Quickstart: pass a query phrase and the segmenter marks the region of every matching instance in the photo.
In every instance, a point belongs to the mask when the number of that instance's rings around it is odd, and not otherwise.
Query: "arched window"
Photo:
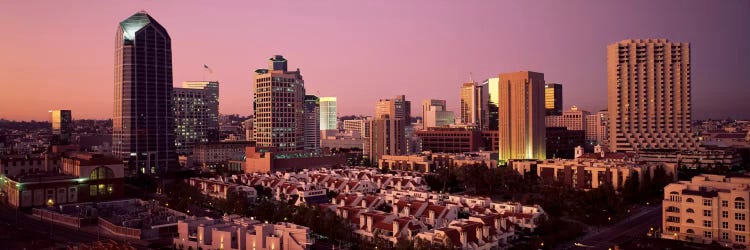
[[[686,202],[690,203],[693,203],[695,201],[691,198],[687,198],[686,201]]]
[[[670,206],[665,210],[668,212],[672,212],[679,213],[680,211],[680,209],[676,207],[672,206]]]
[[[689,208],[685,211],[688,213],[694,213],[694,210],[691,208]]]
[[[688,229],[686,232],[689,234],[694,234],[694,230],[692,229]]]
[[[114,178],[115,176],[113,171],[108,167],[101,166],[96,168],[91,172],[90,177],[91,180],[105,179]]]
[[[745,209],[745,203],[744,198],[740,197],[736,197],[735,200],[735,209]]]
[[[687,219],[687,221],[685,222],[692,224],[694,223],[694,220],[692,219]]]

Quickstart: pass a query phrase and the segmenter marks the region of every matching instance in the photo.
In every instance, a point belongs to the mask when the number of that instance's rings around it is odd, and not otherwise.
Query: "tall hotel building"
[[[541,73],[526,71],[500,74],[499,89],[499,101],[500,105],[498,110],[499,122],[499,159],[501,163],[513,159],[536,159],[541,160],[546,158],[545,123],[545,108],[544,75]]]
[[[173,99],[175,122],[175,140],[176,151],[178,155],[192,155],[193,147],[196,143],[214,142],[219,141],[219,83],[215,81],[190,81],[182,83],[182,88],[173,88]]]
[[[115,99],[113,121],[113,154],[124,161],[130,174],[140,173],[149,174],[166,171],[178,166],[175,150],[173,104],[171,39],[165,28],[145,12],[138,12],[118,24],[116,36],[115,69]]]
[[[470,83],[464,83],[461,88],[460,95],[460,119],[462,124],[470,124],[475,125],[477,129],[487,129],[489,126],[489,113],[488,106],[489,102],[488,85],[484,84],[477,84],[475,81]]]
[[[545,92],[545,101],[546,115],[562,115],[563,113],[562,85],[555,83],[545,84],[544,90]]]
[[[50,110],[51,115],[52,135],[52,145],[66,145],[71,143],[73,126],[72,125],[72,116],[70,110]]]
[[[322,122],[321,115],[322,117],[321,106],[322,102],[319,100],[324,99],[318,97],[314,95],[306,95],[304,102],[304,127],[305,149],[307,151],[316,152],[320,151],[321,140],[321,136],[320,129],[322,127],[321,120]]]
[[[690,44],[671,42],[665,39],[649,39],[645,40],[624,40],[607,46],[608,108],[610,120],[610,149],[614,151],[637,151],[645,149],[697,149],[697,142],[691,131],[691,105]]]
[[[253,85],[254,93],[253,107],[254,113],[254,138],[258,147],[273,147],[278,152],[300,151],[305,149],[304,126],[304,109],[305,87],[300,70],[292,71],[287,71],[287,61],[282,55],[276,55],[269,59],[268,69],[255,69]]]

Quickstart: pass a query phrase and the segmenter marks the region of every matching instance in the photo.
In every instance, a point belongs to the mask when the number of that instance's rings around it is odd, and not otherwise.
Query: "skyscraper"
[[[321,123],[322,119],[321,118],[322,114],[321,109],[322,104],[321,99],[314,95],[305,95],[304,112],[304,127],[305,149],[306,151],[319,152],[320,148],[321,139],[320,134]]]
[[[561,84],[553,83],[549,83],[544,85],[545,97],[545,101],[546,115],[562,115],[563,111],[562,86]]]
[[[498,112],[499,102],[498,98],[499,90],[499,77],[492,77],[494,78],[489,78],[482,83],[487,86],[489,98],[488,107],[488,130],[498,130]]]
[[[215,81],[195,81],[193,82],[183,82],[182,88],[173,88],[173,99],[175,123],[175,143],[177,155],[191,155],[193,145],[197,143],[214,142],[219,140],[219,83]]]
[[[625,40],[611,44],[607,48],[608,101],[610,142],[610,149],[614,151],[637,151],[645,149],[697,149],[697,142],[691,131],[691,87],[690,44],[673,42],[663,39]]]
[[[488,108],[489,100],[489,85],[485,84],[477,84],[475,81],[470,83],[464,83],[461,88],[460,95],[460,119],[462,124],[473,124],[479,129],[487,129],[489,126],[489,112]]]
[[[52,145],[66,145],[71,143],[72,129],[72,116],[70,110],[50,110],[51,115],[52,135]]]
[[[389,118],[399,119],[403,119],[406,121],[405,124],[410,124],[411,118],[411,102],[405,100],[405,95],[399,95],[392,99],[380,99],[376,104],[375,118],[379,118],[386,114]]]
[[[446,111],[446,100],[438,100],[428,99],[423,101],[422,106],[423,130],[431,127],[437,127],[446,126],[454,123],[454,116],[452,111]]]
[[[364,140],[365,153],[372,164],[377,164],[379,159],[384,155],[399,155],[406,154],[407,147],[405,133],[405,124],[403,119],[396,119],[386,116],[382,116],[378,118],[367,120],[366,128],[368,133]]]
[[[269,59],[268,68],[255,70],[253,85],[254,138],[258,147],[274,147],[279,152],[299,151],[305,149],[304,131],[303,106],[305,95],[304,82],[300,70],[292,71],[287,71],[287,61],[282,55],[276,55]]]
[[[116,36],[115,69],[115,99],[113,123],[113,155],[124,160],[131,175],[137,172],[150,174],[167,171],[178,166],[175,151],[173,106],[172,99],[172,66],[171,39],[165,28],[145,12],[138,12],[118,24]]]
[[[510,159],[546,159],[545,130],[545,106],[544,77],[542,73],[526,71],[500,74],[499,89],[499,100],[500,106],[498,110],[499,118],[499,162],[506,162]]]
[[[319,97],[320,107],[320,130],[338,130],[337,105],[337,97]]]

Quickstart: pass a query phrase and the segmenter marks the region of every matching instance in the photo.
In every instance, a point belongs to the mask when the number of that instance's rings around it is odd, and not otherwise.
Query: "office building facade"
[[[435,100],[429,99],[423,101],[422,106],[423,129],[434,127],[440,127],[449,125],[454,123],[454,116],[452,111],[446,111],[446,100]]]
[[[411,102],[406,100],[404,95],[399,95],[391,99],[383,99],[379,100],[376,104],[375,118],[383,117],[383,115],[387,115],[389,118],[396,119],[403,119],[405,122],[405,124],[410,124],[411,116]]]
[[[323,121],[322,117],[323,113],[321,110],[321,99],[323,99],[313,95],[305,95],[304,112],[304,127],[305,149],[306,151],[319,152],[320,148],[321,140],[320,134],[321,134],[319,130],[322,126],[321,121]],[[335,110],[335,103],[334,108]]]
[[[219,141],[219,83],[215,81],[194,81],[192,82],[183,82],[182,88],[173,88],[173,100],[175,123],[175,147],[178,155],[191,155],[193,146],[198,143],[214,142]]]
[[[255,70],[253,85],[254,137],[258,147],[275,147],[277,152],[303,151],[305,147],[303,108],[305,93],[304,82],[300,71],[287,71],[287,61],[282,55],[277,55],[269,59],[269,67],[265,69],[259,69]]]
[[[115,70],[115,100],[113,122],[113,154],[124,161],[129,174],[142,173],[151,174],[167,171],[178,166],[174,137],[173,96],[171,39],[165,28],[145,12],[139,12],[119,23],[116,35]]]
[[[49,112],[51,113],[52,139],[51,143],[54,145],[66,145],[71,143],[73,126],[72,123],[72,115],[70,110],[53,110]]]
[[[320,109],[320,130],[338,130],[337,105],[337,97],[319,97]]]
[[[487,129],[489,126],[489,112],[488,108],[489,102],[488,85],[482,84],[477,84],[475,81],[470,83],[464,83],[461,88],[460,95],[460,119],[462,124],[473,124],[479,129]]]
[[[511,159],[536,159],[540,160],[546,158],[545,129],[545,106],[544,75],[541,73],[526,71],[500,74],[499,89],[499,100],[500,106],[498,110],[499,118],[499,157],[501,164]]]
[[[545,85],[545,103],[546,115],[562,115],[563,113],[562,85],[555,83],[549,83]]]
[[[499,77],[492,77],[484,81],[483,84],[487,86],[488,93],[489,97],[488,108],[488,130],[498,130],[498,113],[499,101],[498,96],[499,92]]]
[[[614,151],[637,151],[647,149],[697,149],[697,142],[691,130],[691,55],[689,43],[671,42],[665,39],[648,39],[646,40],[625,40],[611,44],[607,48],[608,111],[609,115],[610,149]]]

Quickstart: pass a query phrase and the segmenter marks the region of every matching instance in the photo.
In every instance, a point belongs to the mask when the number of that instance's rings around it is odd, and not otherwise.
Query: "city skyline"
[[[403,94],[411,100],[445,99],[450,111],[458,111],[459,97],[455,90],[472,75],[479,82],[503,72],[534,70],[544,72],[548,82],[564,82],[564,110],[573,105],[592,111],[606,108],[606,45],[625,39],[661,38],[692,43],[693,79],[693,118],[750,118],[750,111],[736,107],[750,106],[750,89],[741,87],[748,77],[742,69],[750,65],[750,31],[741,27],[750,20],[746,14],[750,7],[748,2],[730,2],[720,5],[711,5],[701,1],[682,2],[677,6],[668,1],[649,3],[653,8],[640,10],[635,3],[604,3],[579,1],[567,3],[494,3],[470,6],[457,4],[427,5],[412,2],[394,10],[388,3],[339,4],[340,11],[310,3],[271,3],[268,10],[287,9],[290,17],[275,24],[283,29],[264,27],[263,19],[275,11],[243,13],[247,6],[226,4],[206,7],[195,3],[173,6],[168,3],[141,2],[108,4],[90,3],[100,11],[92,12],[55,3],[13,3],[0,10],[6,20],[0,27],[19,36],[9,36],[1,48],[0,71],[3,81],[13,86],[0,93],[0,118],[15,120],[48,120],[47,110],[60,109],[74,110],[76,119],[107,119],[112,117],[112,64],[111,41],[113,24],[142,9],[147,11],[169,29],[174,42],[174,85],[187,81],[214,80],[227,84],[220,100],[222,113],[248,115],[252,113],[252,70],[263,65],[258,59],[274,54],[283,54],[293,61],[292,68],[304,68],[311,94],[338,97],[340,115],[360,114],[373,115],[371,104],[380,99]],[[248,25],[280,37],[279,39],[254,39],[240,30]],[[608,11],[590,11],[594,8],[619,11],[623,16],[638,14],[640,18],[610,21]],[[507,15],[492,15],[497,9],[519,9]],[[49,60],[49,58],[80,58],[80,60]],[[214,73],[206,74],[203,64],[210,66]],[[75,39],[52,39],[64,35]],[[552,22],[565,17],[569,22]],[[418,112],[418,104],[410,112]],[[31,12],[39,15],[19,15]],[[24,26],[12,25],[23,21]]]

